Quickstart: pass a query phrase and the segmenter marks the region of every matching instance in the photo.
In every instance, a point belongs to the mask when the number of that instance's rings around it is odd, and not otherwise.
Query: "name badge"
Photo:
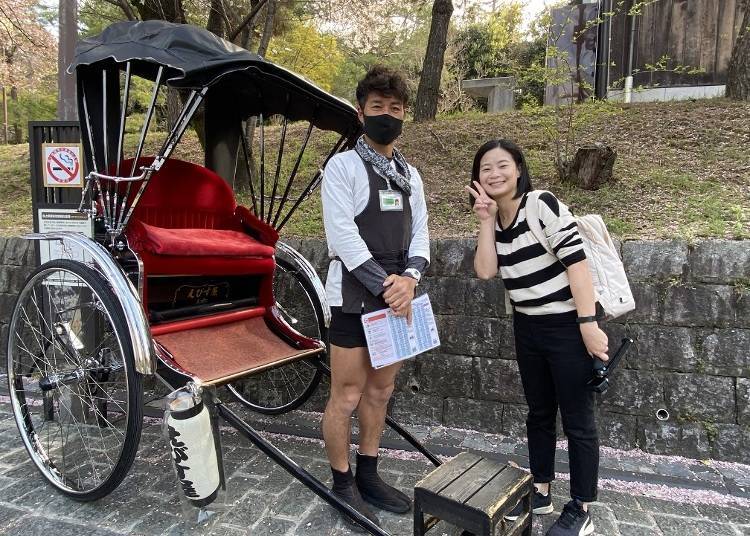
[[[403,199],[401,193],[393,190],[380,190],[379,193],[380,207],[381,211],[403,211]]]

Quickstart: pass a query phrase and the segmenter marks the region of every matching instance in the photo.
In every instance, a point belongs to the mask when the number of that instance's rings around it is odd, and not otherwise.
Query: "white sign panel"
[[[93,238],[93,223],[87,213],[81,213],[74,209],[38,209],[39,233],[46,233],[60,231],[70,231],[82,233],[89,238]],[[82,250],[74,250],[69,246],[64,246],[61,241],[53,240],[39,241],[40,247],[40,259],[42,264],[52,259],[62,258],[83,261],[88,261]]]
[[[42,149],[43,153],[44,171],[44,187],[82,187],[81,144],[43,144]]]

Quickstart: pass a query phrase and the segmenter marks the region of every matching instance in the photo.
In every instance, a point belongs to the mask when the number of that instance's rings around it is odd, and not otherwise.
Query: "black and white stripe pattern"
[[[585,259],[583,244],[577,230],[577,225],[567,206],[560,202],[553,194],[546,192],[539,196],[539,212],[541,226],[555,255],[551,255],[535,238],[526,221],[526,194],[521,201],[516,218],[509,228],[504,230],[496,223],[495,238],[499,269],[506,289],[509,293],[511,303],[518,312],[533,315],[562,313],[575,310],[575,306],[570,288],[566,267]]]

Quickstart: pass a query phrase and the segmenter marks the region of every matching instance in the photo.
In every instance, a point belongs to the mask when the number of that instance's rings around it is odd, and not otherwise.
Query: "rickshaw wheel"
[[[13,413],[23,441],[33,463],[46,479],[63,494],[80,501],[92,501],[107,495],[120,484],[133,463],[140,438],[143,414],[142,377],[135,369],[133,352],[123,311],[107,282],[98,272],[79,262],[67,260],[53,260],[39,267],[26,281],[19,295],[10,321],[7,354],[8,385]]]
[[[227,385],[228,389],[239,402],[257,412],[270,415],[278,415],[295,409],[308,400],[320,382],[323,373],[314,360],[326,359],[324,355],[309,359],[305,359],[277,367],[243,380],[233,382]],[[327,342],[327,328],[325,324],[322,306],[312,284],[304,274],[289,261],[276,257],[277,269],[274,278],[274,295],[281,314],[294,329],[308,337]]]

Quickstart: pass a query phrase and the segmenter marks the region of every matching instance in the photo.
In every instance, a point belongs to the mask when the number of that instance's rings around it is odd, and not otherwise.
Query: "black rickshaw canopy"
[[[244,119],[251,116],[282,114],[291,121],[312,119],[315,127],[345,133],[356,121],[356,110],[347,102],[328,93],[302,77],[255,54],[231,43],[200,27],[155,20],[118,22],[107,27],[101,34],[81,40],[77,46],[74,61],[69,70],[79,73],[79,84],[88,85],[88,77],[98,90],[101,85],[100,71],[115,64],[122,70],[128,61],[131,65],[132,74],[152,81],[156,80],[160,66],[164,71],[162,79],[170,87],[198,90],[209,87],[208,100],[214,91],[231,107],[234,115]]]

